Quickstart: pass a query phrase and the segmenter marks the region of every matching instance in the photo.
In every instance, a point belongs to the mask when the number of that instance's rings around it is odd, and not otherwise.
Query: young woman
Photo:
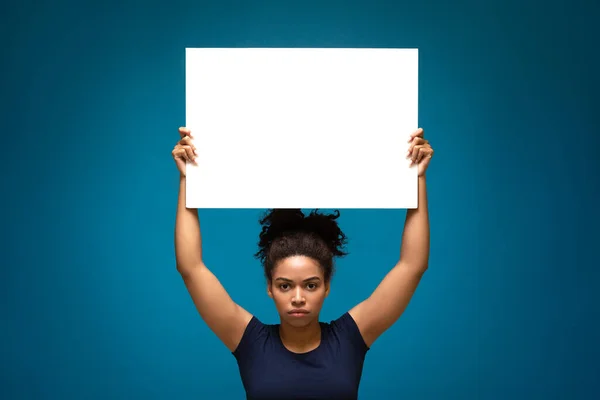
[[[217,278],[203,262],[200,229],[197,210],[185,208],[186,161],[194,162],[196,154],[190,129],[179,128],[180,139],[171,153],[181,174],[175,229],[175,247],[177,268],[201,317],[235,357],[248,399],[356,399],[365,355],[376,339],[402,315],[428,266],[429,250],[429,227],[425,173],[434,152],[420,128],[412,134],[407,157],[418,169],[418,208],[407,210],[400,259],[369,297],[330,323],[320,322],[319,315],[324,301],[329,293],[335,258],[347,254],[342,249],[347,239],[336,223],[339,213],[328,215],[314,211],[306,216],[298,209],[271,210],[261,219],[262,231],[259,236],[259,248],[255,256],[261,260],[265,271],[267,293],[273,300],[280,317],[280,324],[267,325],[232,300]]]

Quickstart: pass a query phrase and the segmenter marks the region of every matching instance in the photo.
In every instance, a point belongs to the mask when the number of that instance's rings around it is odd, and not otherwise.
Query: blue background
[[[362,399],[421,399],[590,398],[598,394],[599,314],[595,290],[598,280],[598,137],[598,7],[591,1],[461,1],[385,1],[205,1],[11,2],[1,6],[2,62],[2,245],[0,295],[2,307],[0,397],[10,399],[165,399],[244,398],[235,361],[198,316],[174,265],[173,231],[179,177],[170,153],[185,119],[185,47],[418,47],[420,51],[420,121],[436,152],[428,176],[432,236],[430,268],[404,316],[375,345],[368,355],[360,392]],[[332,293],[323,311],[323,320],[333,319],[369,294],[397,259],[405,211],[346,210],[340,222],[350,238],[351,255],[339,262]],[[276,313],[265,292],[261,268],[252,257],[258,237],[258,210],[201,210],[206,262],[238,302],[267,322],[276,322]]]

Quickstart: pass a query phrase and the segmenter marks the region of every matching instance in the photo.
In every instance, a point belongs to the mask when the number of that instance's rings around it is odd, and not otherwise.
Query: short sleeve
[[[239,360],[244,357],[251,354],[254,347],[257,342],[266,338],[268,334],[268,327],[264,324],[254,315],[249,322],[236,349],[232,353],[235,358]]]
[[[336,332],[336,335],[347,339],[359,353],[365,354],[369,349],[355,321],[348,311],[340,317],[338,319],[331,322],[332,329]]]

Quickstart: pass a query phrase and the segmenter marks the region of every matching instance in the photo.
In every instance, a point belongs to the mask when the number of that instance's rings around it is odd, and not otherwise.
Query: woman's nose
[[[299,288],[295,290],[294,295],[292,301],[295,303],[303,303],[305,300],[302,292]]]

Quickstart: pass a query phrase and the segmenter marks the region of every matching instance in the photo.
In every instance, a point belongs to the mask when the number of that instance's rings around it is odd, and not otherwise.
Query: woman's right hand
[[[186,161],[194,162],[197,155],[195,146],[192,143],[191,138],[192,140],[191,130],[182,126],[179,131],[181,138],[175,146],[172,152],[172,155],[175,161],[177,167],[180,172],[181,176],[186,176]]]

